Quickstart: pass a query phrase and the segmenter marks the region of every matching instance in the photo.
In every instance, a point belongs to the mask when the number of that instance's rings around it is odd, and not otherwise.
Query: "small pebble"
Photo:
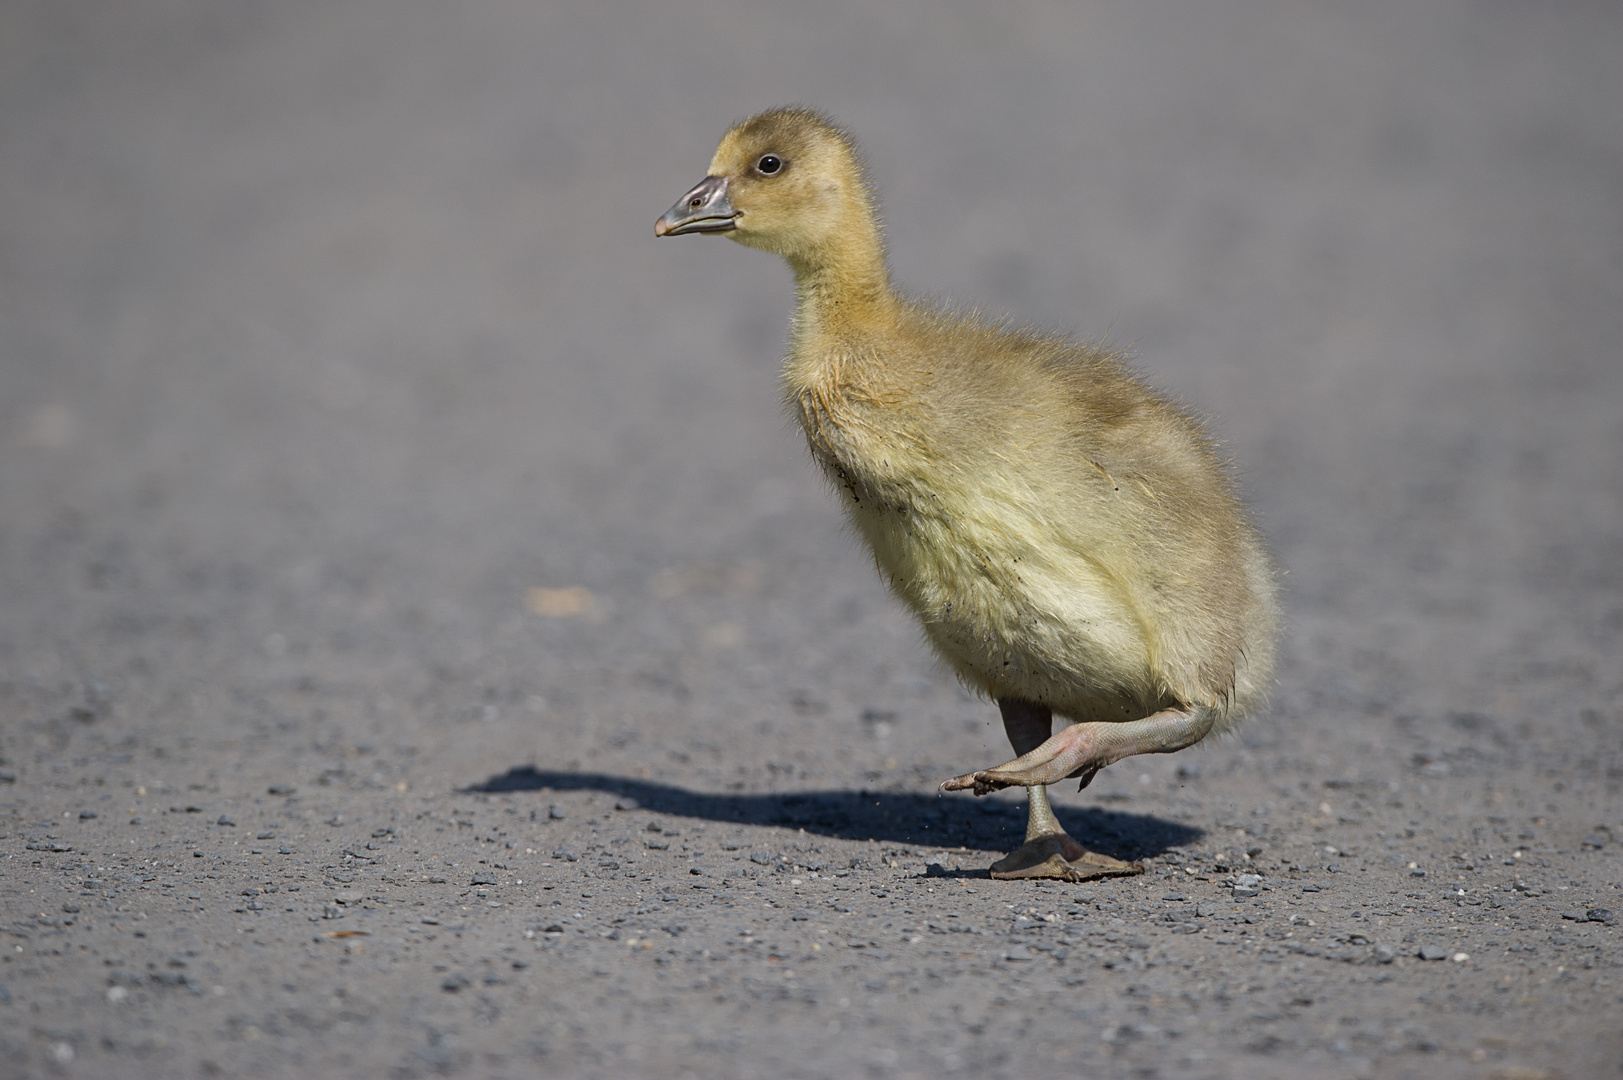
[[[258,833],[255,839],[264,840],[273,839],[277,836],[274,830],[266,830]]]
[[[284,796],[293,794],[297,790],[295,786],[288,784],[278,784],[267,787],[268,794]]]
[[[237,823],[229,817],[222,814],[217,820],[217,825],[223,827],[234,827]]]
[[[83,810],[79,812],[79,818],[82,820],[88,820],[95,819],[99,816],[95,811],[87,810]]]
[[[1195,911],[1196,916],[1202,918],[1209,917],[1216,913],[1217,908],[1215,904],[1208,902],[1201,902],[1197,904]]]
[[[1420,959],[1427,961],[1440,961],[1448,958],[1450,954],[1447,949],[1434,945],[1424,945],[1419,947],[1416,954]]]

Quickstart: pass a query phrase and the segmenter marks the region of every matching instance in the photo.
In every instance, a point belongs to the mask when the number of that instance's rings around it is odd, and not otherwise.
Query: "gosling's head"
[[[844,246],[842,242],[873,237],[876,227],[863,165],[852,138],[823,116],[806,109],[784,108],[766,111],[736,125],[722,139],[705,177],[656,222],[656,236],[708,233],[724,234],[739,242],[788,257],[792,261],[816,261],[817,254]]]

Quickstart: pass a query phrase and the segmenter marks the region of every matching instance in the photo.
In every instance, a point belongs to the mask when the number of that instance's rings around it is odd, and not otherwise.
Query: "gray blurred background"
[[[1346,676],[1331,637],[1342,620],[1389,623],[1415,686],[1490,697],[1480,664],[1557,621],[1616,618],[1620,540],[1623,96],[1619,19],[1614,6],[1189,4],[835,5],[10,3],[0,18],[0,442],[6,648],[16,651],[79,627],[48,538],[68,520],[149,618],[199,592],[187,576],[245,575],[224,635],[260,632],[301,605],[343,598],[369,630],[388,634],[406,606],[481,635],[526,585],[587,585],[630,634],[669,635],[638,608],[648,572],[692,560],[764,559],[787,589],[863,570],[833,536],[837,518],[777,410],[773,378],[791,298],[787,273],[765,256],[712,241],[653,243],[650,221],[696,178],[728,122],[773,103],[813,103],[853,128],[872,157],[902,286],[1133,348],[1147,377],[1208,416],[1242,470],[1290,580],[1302,685]],[[1437,628],[1469,629],[1469,643],[1437,648]]]
[[[909,791],[1004,755],[992,712],[949,687],[855,549],[777,402],[776,369],[793,296],[786,268],[723,240],[654,240],[653,219],[698,178],[728,123],[772,104],[808,103],[852,128],[872,161],[901,287],[1131,348],[1145,377],[1211,419],[1284,566],[1290,628],[1274,710],[1216,758],[1237,807],[1270,780],[1247,756],[1381,777],[1413,768],[1399,731],[1480,715],[1527,741],[1499,744],[1474,776],[1527,802],[1570,783],[1573,817],[1616,817],[1623,659],[1623,9],[1608,3],[687,3],[8,3],[0,11],[0,740],[12,770],[69,768],[44,719],[75,701],[104,713],[109,742],[176,739],[209,783],[261,784],[340,744],[412,745],[414,786],[447,792],[526,760],[655,776],[690,788],[890,785]],[[18,784],[12,817],[34,813]]]

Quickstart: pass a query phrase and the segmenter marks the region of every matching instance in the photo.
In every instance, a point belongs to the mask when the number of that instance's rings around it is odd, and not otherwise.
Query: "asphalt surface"
[[[1608,1077],[1623,1063],[1623,16],[1613,4],[739,4],[15,3],[0,18],[0,1076],[1163,1077]],[[1273,707],[1221,744],[1119,764],[1055,804],[1073,835],[1149,867],[1142,877],[1068,886],[991,882],[984,867],[1020,839],[1021,801],[936,795],[938,780],[1008,756],[994,708],[955,689],[853,545],[775,397],[791,282],[770,258],[719,240],[654,241],[653,219],[698,178],[729,121],[789,101],[823,107],[857,131],[872,159],[902,285],[1133,348],[1142,374],[1212,420],[1286,571],[1287,634]]]

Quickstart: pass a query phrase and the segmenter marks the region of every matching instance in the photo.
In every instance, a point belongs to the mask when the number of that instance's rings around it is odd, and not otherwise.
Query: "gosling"
[[[964,684],[996,701],[1016,757],[1001,765],[952,777],[940,786],[980,794],[1020,784],[1030,796],[1026,842],[991,868],[992,877],[1079,880],[1141,871],[1138,865],[1088,850],[1064,832],[1052,811],[1045,786],[1072,777],[1085,787],[1101,768],[1134,754],[1175,752],[1230,727],[1265,696],[1274,659],[1278,619],[1273,568],[1220,457],[1196,420],[1136,380],[1112,350],[1009,327],[904,298],[891,285],[872,189],[853,138],[816,111],[785,107],[761,113],[726,132],[703,179],[656,222],[656,236],[716,234],[784,257],[794,273],[798,301],[782,381],[785,401],[889,588],[918,616],[929,643]],[[1071,722],[1053,734],[1054,714]]]

